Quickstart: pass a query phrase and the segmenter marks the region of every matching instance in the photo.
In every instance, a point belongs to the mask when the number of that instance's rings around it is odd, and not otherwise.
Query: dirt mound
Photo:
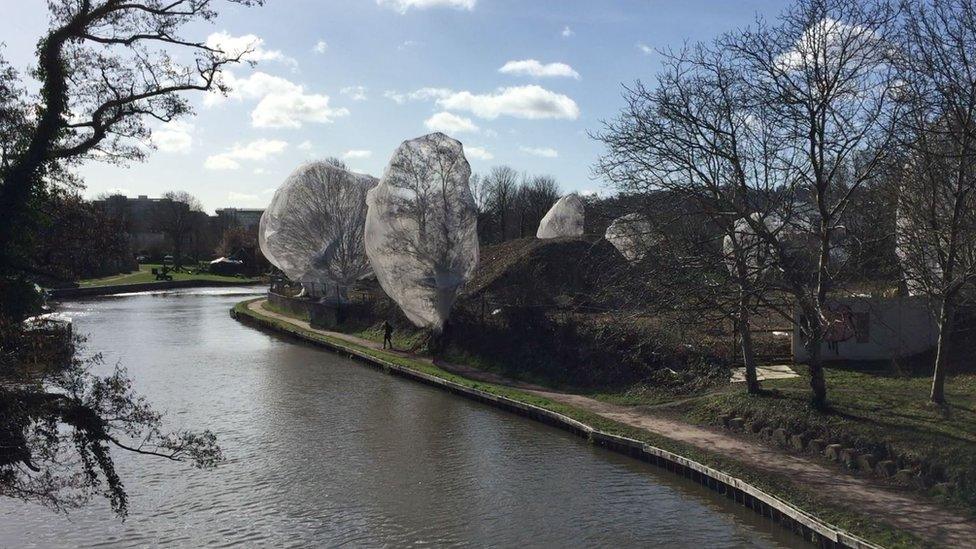
[[[524,306],[551,306],[602,302],[602,291],[613,279],[614,274],[622,272],[626,265],[625,261],[607,241],[601,238],[585,237],[542,240],[534,238],[524,238],[482,248],[479,267],[474,279],[466,287],[463,297],[467,299],[487,299],[504,304]]]

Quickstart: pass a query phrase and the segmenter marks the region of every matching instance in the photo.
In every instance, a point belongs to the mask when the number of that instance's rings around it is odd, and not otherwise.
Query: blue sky
[[[146,162],[124,167],[94,164],[81,167],[89,197],[115,189],[127,194],[158,195],[167,190],[188,190],[200,198],[208,210],[226,206],[264,207],[275,189],[302,161],[329,156],[343,157],[353,169],[379,176],[399,142],[439,129],[463,142],[475,173],[503,163],[530,174],[552,174],[566,191],[600,191],[605,184],[591,177],[591,167],[602,148],[586,135],[622,108],[621,85],[640,79],[651,83],[662,59],[654,50],[710,39],[727,30],[750,24],[758,14],[774,18],[784,2],[760,0],[696,0],[268,0],[265,6],[247,9],[225,3],[216,23],[187,29],[186,36],[207,37],[228,47],[245,42],[256,45],[257,67],[237,66],[230,71],[235,90],[229,98],[192,96],[198,115],[156,131],[157,149]],[[47,25],[46,3],[41,0],[0,0],[7,12],[0,22],[5,57],[20,70],[31,64],[37,40]]]

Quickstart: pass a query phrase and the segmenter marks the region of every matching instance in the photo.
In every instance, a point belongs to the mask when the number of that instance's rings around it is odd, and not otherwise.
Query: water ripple
[[[101,499],[67,517],[9,500],[0,500],[0,547],[216,547],[247,546],[299,547],[635,546],[702,547],[773,547],[799,545],[798,539],[719,496],[647,465],[602,450],[562,432],[436,390],[376,372],[326,352],[250,329],[231,320],[227,311],[248,289],[217,289],[99,299],[65,304],[79,333],[89,333],[92,348],[104,352],[108,369],[118,360],[129,369],[137,390],[147,395],[173,428],[209,428],[216,432],[228,460],[211,472],[116,452],[117,467],[130,493],[130,517],[120,523]]]

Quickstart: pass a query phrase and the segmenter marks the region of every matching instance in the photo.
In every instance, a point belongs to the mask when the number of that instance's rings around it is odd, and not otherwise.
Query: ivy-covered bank
[[[824,546],[870,547],[875,544],[887,547],[922,547],[938,545],[884,524],[878,517],[865,515],[837,504],[829,493],[811,490],[794,482],[787,475],[772,474],[760,468],[640,429],[621,424],[595,413],[513,388],[470,379],[454,374],[418,357],[413,358],[387,352],[309,328],[299,319],[287,321],[248,307],[259,298],[240,302],[232,309],[231,314],[240,321],[300,339],[361,360],[392,373],[430,384],[558,426],[588,437],[591,441],[652,462],[699,481],[766,515],[790,525],[800,534]],[[812,526],[821,528],[822,533],[816,536]],[[841,540],[836,545],[830,538]]]

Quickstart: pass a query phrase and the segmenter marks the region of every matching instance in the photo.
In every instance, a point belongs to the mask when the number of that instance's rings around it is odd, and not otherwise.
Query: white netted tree
[[[326,295],[334,288],[338,299],[342,300],[347,289],[370,271],[364,243],[364,228],[366,217],[366,192],[376,184],[376,178],[350,172],[334,161],[319,161],[305,164],[296,169],[277,190],[263,215],[259,230],[259,244],[266,257],[292,280],[301,283],[311,295]]]
[[[415,325],[430,329],[436,334],[441,333],[464,284],[471,279],[478,264],[479,252],[477,229],[478,212],[469,186],[470,168],[464,156],[461,143],[441,133],[434,133],[404,142],[395,152],[380,182],[368,195],[368,213],[366,227],[366,249],[373,268],[382,287]]]

